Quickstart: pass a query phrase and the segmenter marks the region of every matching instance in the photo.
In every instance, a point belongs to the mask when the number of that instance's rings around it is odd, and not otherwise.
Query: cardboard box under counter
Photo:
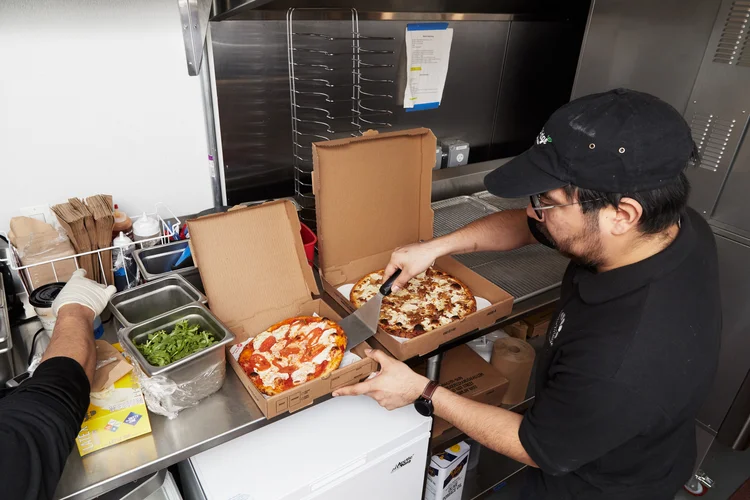
[[[235,344],[239,344],[262,332],[271,325],[291,317],[316,314],[336,321],[341,317],[322,300],[316,297],[319,293],[311,268],[308,264],[300,234],[300,225],[295,207],[290,201],[276,201],[253,207],[241,208],[188,221],[193,254],[200,263],[199,269],[211,310],[236,336]],[[351,350],[363,359],[338,369],[327,376],[303,383],[278,395],[266,397],[257,389],[229,350],[227,358],[232,368],[250,395],[266,417],[271,418],[288,411],[292,412],[312,404],[315,399],[329,394],[340,387],[362,381],[377,369],[377,363],[363,354],[368,344],[363,343]]]
[[[495,406],[500,406],[510,382],[504,377],[492,366],[466,345],[460,345],[444,353],[441,363],[439,382],[441,386],[459,395],[475,401]],[[433,438],[441,435],[454,426],[439,417],[434,417],[432,432]],[[414,368],[418,373],[425,374],[426,366],[422,364]]]
[[[349,312],[354,310],[349,298],[338,292],[337,287],[358,281],[362,276],[385,267],[393,251],[400,246],[431,239],[433,235],[433,212],[431,206],[432,171],[436,140],[430,129],[421,128],[381,134],[367,132],[363,137],[341,139],[313,144],[313,185],[316,202],[317,228],[320,269],[324,290]],[[456,277],[468,286],[475,296],[487,299],[491,305],[460,320],[404,342],[399,341],[381,329],[376,334],[377,341],[396,357],[402,360],[429,353],[444,343],[472,331],[490,326],[511,312],[513,299],[511,295],[451,257],[442,257],[436,261],[435,267]]]

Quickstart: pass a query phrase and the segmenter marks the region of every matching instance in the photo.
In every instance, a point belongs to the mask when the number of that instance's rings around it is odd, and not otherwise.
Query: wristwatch
[[[432,401],[432,397],[439,385],[436,381],[430,381],[426,386],[421,395],[414,403],[416,410],[422,415],[426,417],[430,417],[433,415],[434,409]]]

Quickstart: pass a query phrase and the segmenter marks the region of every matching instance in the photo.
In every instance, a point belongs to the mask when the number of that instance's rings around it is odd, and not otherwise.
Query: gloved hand
[[[112,285],[106,287],[89,279],[85,278],[86,271],[81,268],[75,271],[70,279],[53,302],[52,306],[54,314],[57,316],[59,309],[65,305],[70,304],[80,304],[93,310],[96,316],[100,315],[106,307],[111,296],[116,292],[116,288]]]

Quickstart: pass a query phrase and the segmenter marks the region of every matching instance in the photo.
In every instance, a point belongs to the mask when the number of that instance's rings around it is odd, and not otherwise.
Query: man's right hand
[[[85,270],[77,269],[53,302],[52,308],[55,315],[59,316],[59,310],[64,306],[70,304],[78,304],[86,307],[94,312],[94,316],[100,315],[106,307],[109,300],[114,293],[116,293],[116,289],[113,285],[107,286],[99,284],[89,279],[85,278]]]
[[[392,291],[395,292],[405,287],[409,280],[429,268],[442,253],[432,244],[434,240],[428,242],[413,244],[398,248],[393,252],[389,264],[385,267],[384,278],[384,282],[398,269],[402,270],[401,274],[395,281],[392,287]]]

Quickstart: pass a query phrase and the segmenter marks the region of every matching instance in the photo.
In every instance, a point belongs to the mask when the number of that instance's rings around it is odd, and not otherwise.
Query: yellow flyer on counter
[[[137,379],[131,372],[118,380],[111,386],[100,392],[91,394],[91,400],[80,431],[76,439],[76,444],[81,457],[109,446],[152,432],[146,404]]]

